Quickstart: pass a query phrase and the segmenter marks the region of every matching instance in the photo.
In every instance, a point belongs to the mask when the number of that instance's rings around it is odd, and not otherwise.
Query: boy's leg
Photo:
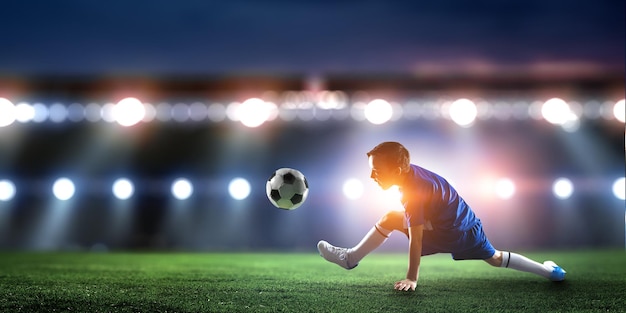
[[[470,231],[466,232],[462,245],[475,247],[468,250],[463,251],[459,253],[453,253],[454,259],[483,259],[492,266],[501,267],[506,267],[521,271],[532,273],[549,279],[553,281],[563,281],[565,276],[565,271],[552,261],[547,261],[542,264],[534,261],[522,255],[506,251],[498,251],[492,246],[482,228],[482,223],[478,222]]]
[[[491,258],[484,260],[488,263],[493,266],[510,268],[521,271],[532,273],[549,279],[553,281],[563,281],[565,278],[566,271],[553,262],[551,261],[546,261],[542,264],[532,260],[522,255],[506,251],[497,251]]]
[[[390,211],[383,216],[370,230],[357,245],[352,248],[348,249],[348,255],[349,261],[353,264],[358,264],[364,257],[382,244],[389,236],[393,230],[403,231],[404,227],[404,219],[405,217],[404,212],[394,211]]]
[[[397,211],[390,211],[383,216],[369,231],[356,246],[349,248],[336,247],[325,241],[318,242],[318,250],[321,256],[329,261],[337,264],[347,269],[351,269],[357,266],[361,259],[381,245],[388,237],[393,230],[403,231],[404,225],[404,213]]]

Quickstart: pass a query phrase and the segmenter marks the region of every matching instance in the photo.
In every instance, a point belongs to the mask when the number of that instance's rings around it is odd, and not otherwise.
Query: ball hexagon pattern
[[[278,208],[288,210],[292,210],[297,208],[302,205],[308,196],[309,188],[306,178],[300,171],[290,168],[280,168],[273,173],[269,178],[266,184],[266,193],[271,203]]]

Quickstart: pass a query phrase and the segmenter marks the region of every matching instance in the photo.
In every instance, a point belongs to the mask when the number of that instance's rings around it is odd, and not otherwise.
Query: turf
[[[406,267],[406,254],[372,254],[353,270],[347,271],[325,261],[315,254],[280,253],[86,253],[42,253],[8,252],[0,253],[0,312],[360,312],[622,312],[626,311],[626,252],[622,250],[608,251],[582,251],[547,253],[526,253],[529,257],[539,260],[554,259],[568,271],[566,282],[554,283],[530,274],[490,267],[481,261],[453,262],[448,255],[429,256],[423,259],[418,289],[414,292],[393,291],[393,283],[404,276]]]

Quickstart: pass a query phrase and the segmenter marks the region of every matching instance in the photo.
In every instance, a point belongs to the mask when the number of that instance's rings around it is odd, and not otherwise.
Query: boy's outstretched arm
[[[411,290],[415,290],[419,275],[419,268],[421,259],[423,230],[423,225],[418,225],[409,227],[409,258],[407,274],[405,279],[395,283],[394,289],[399,290],[407,291]]]

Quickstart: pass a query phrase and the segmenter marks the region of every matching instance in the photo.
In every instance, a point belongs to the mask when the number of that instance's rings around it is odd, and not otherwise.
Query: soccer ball
[[[278,208],[288,210],[294,210],[303,204],[307,197],[309,190],[308,183],[304,175],[300,171],[290,168],[280,168],[273,173],[269,178],[266,184],[266,194],[271,203]]]

